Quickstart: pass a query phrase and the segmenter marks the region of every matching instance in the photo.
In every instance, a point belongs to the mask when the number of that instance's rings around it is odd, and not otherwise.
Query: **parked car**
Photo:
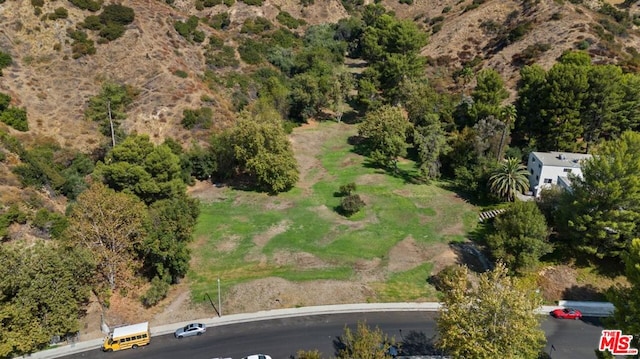
[[[565,308],[563,309],[556,309],[551,312],[552,316],[556,318],[563,319],[580,319],[582,318],[582,314],[579,310],[571,308]]]
[[[175,337],[180,339],[180,338],[192,336],[201,335],[206,332],[206,327],[204,324],[198,323],[191,323],[184,327],[177,329],[174,334]]]
[[[269,355],[261,354],[253,354],[255,355],[250,355],[243,358],[241,359],[272,359]]]

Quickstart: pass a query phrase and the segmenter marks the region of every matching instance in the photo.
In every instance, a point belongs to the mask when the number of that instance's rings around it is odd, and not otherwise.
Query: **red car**
[[[566,308],[564,309],[556,309],[551,312],[551,313],[555,318],[564,319],[580,319],[582,318],[582,314],[579,310],[571,308]]]

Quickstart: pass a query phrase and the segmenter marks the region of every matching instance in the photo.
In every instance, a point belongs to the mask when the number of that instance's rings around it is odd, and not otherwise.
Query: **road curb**
[[[329,314],[368,312],[401,311],[431,312],[438,311],[441,307],[441,303],[431,302],[422,303],[363,303],[304,307],[272,310],[238,314],[224,315],[220,317],[197,319],[152,327],[150,329],[152,337],[170,334],[180,327],[193,322],[203,323],[208,327],[212,327],[267,320],[305,316]],[[15,359],[51,359],[92,350],[99,350],[104,339],[95,339],[89,341],[74,343],[19,357]],[[563,307],[557,306],[544,306],[536,310],[536,314],[546,314],[555,309]]]

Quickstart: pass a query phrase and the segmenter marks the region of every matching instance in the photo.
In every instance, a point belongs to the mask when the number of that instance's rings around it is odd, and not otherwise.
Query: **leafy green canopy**
[[[624,132],[619,139],[606,142],[594,152],[594,156],[582,165],[583,178],[572,178],[572,192],[562,209],[568,225],[565,234],[581,252],[600,258],[608,257],[620,258],[633,238],[640,237],[640,132]]]
[[[525,166],[521,164],[519,159],[515,158],[509,158],[502,162],[499,166],[492,174],[489,179],[489,186],[492,193],[501,198],[511,202],[516,200],[517,194],[522,193],[529,188],[528,174],[529,174]]]
[[[7,245],[0,245],[0,319],[0,357],[5,358],[29,353],[46,348],[54,335],[62,337],[75,333],[80,329],[78,320],[81,313],[81,307],[88,299],[94,265],[90,256],[84,251],[74,248],[67,248],[51,243],[38,242],[35,246],[28,248],[15,247]]]
[[[445,287],[449,288],[444,292],[440,314],[436,324],[440,335],[439,346],[454,358],[473,358],[478,359],[511,358],[536,359],[545,345],[545,336],[537,316],[534,312],[542,303],[542,299],[533,287],[519,279],[508,276],[508,270],[503,264],[499,264],[494,270],[480,274],[477,283],[470,280],[468,269],[461,268],[445,278]]]
[[[148,136],[133,135],[128,137],[109,152],[103,162],[99,162],[96,167],[95,175],[100,176],[109,187],[117,191],[121,191],[136,195],[148,205],[159,200],[178,197],[185,192],[186,188],[183,178],[180,157],[172,152],[171,148],[165,144],[157,146],[151,143]]]
[[[529,201],[525,202],[517,201],[509,206],[505,213],[499,215],[495,220],[493,226],[493,232],[488,236],[487,241],[493,257],[504,262],[509,269],[514,272],[522,272],[534,268],[541,256],[551,252],[552,246],[547,242],[548,232],[546,220],[535,202]]]
[[[219,177],[228,177],[234,174],[247,177],[255,188],[275,193],[285,191],[293,187],[299,178],[299,174],[291,145],[284,130],[281,117],[272,107],[253,107],[253,113],[248,111],[243,112],[240,119],[232,127],[213,139],[212,148],[217,159],[218,170],[215,174]]]
[[[386,168],[396,170],[397,168],[398,157],[405,156],[407,152],[407,134],[412,125],[405,116],[400,108],[394,106],[386,105],[378,109],[368,113],[358,129],[359,135],[364,138],[372,160],[375,163]]]

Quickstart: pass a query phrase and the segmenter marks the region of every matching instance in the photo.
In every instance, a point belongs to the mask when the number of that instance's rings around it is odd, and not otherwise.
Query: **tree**
[[[119,128],[120,123],[126,118],[126,111],[128,107],[133,101],[136,96],[138,91],[132,87],[109,82],[105,82],[102,87],[100,94],[89,99],[89,103],[85,112],[85,118],[99,123],[102,134],[112,138],[113,142],[119,142],[125,135]]]
[[[183,179],[180,157],[174,153],[167,144],[156,146],[150,142],[148,135],[135,135],[128,137],[122,142],[114,147],[107,155],[103,163],[98,163],[94,175],[102,179],[111,189],[136,195],[146,203],[150,204],[158,200],[176,197],[184,193],[187,189]]]
[[[515,158],[508,158],[502,162],[498,168],[493,172],[489,179],[489,184],[491,192],[501,198],[511,202],[515,200],[517,193],[521,193],[525,191],[529,188],[528,173],[526,167],[520,163],[520,160]]]
[[[102,284],[106,283],[111,290],[119,286],[127,288],[127,280],[133,277],[135,270],[140,267],[135,250],[145,236],[145,226],[147,219],[147,210],[143,203],[136,197],[130,194],[116,192],[100,183],[93,183],[91,187],[81,194],[72,208],[69,217],[69,226],[65,234],[66,238],[74,245],[86,248],[91,252],[97,264],[97,268]]]
[[[62,337],[78,331],[82,305],[88,300],[91,280],[93,276],[93,265],[91,257],[83,250],[64,246],[51,242],[37,242],[34,246],[28,247],[0,245],[0,283],[0,357],[8,358],[46,348],[54,335]]]
[[[625,119],[622,118],[622,105],[624,94],[622,86],[623,80],[622,70],[618,66],[610,65],[591,66],[587,76],[589,90],[583,102],[582,120],[584,131],[584,139],[586,143],[586,151],[600,140],[602,135],[609,136],[617,132],[614,128]]]
[[[492,69],[485,69],[477,73],[477,84],[471,95],[474,102],[472,109],[472,119],[476,121],[490,116],[499,117],[501,108],[501,104],[509,95],[504,85],[504,83],[499,73]]]
[[[640,133],[627,131],[619,139],[606,142],[594,152],[594,156],[582,165],[582,178],[572,178],[572,194],[562,209],[568,224],[565,235],[571,239],[579,251],[600,258],[608,257],[619,258],[626,249],[631,239],[640,237],[640,166]]]
[[[508,271],[505,265],[499,263],[494,270],[480,274],[476,284],[470,279],[468,269],[453,272],[447,285],[450,289],[443,293],[442,307],[437,322],[437,326],[440,336],[438,345],[452,357],[481,359],[488,358],[511,358],[536,359],[545,344],[545,336],[537,316],[534,312],[542,303],[542,298],[532,287],[522,280],[508,276]]]
[[[409,79],[402,82],[400,86],[401,96],[400,101],[407,110],[409,120],[414,126],[412,137],[414,147],[417,151],[417,159],[416,163],[422,176],[427,179],[434,179],[440,177],[440,158],[450,150],[447,140],[447,135],[444,128],[451,116],[453,110],[452,103],[449,97],[438,93],[426,80]]]
[[[144,260],[145,269],[148,278],[158,277],[172,283],[176,282],[186,274],[189,267],[190,252],[187,246],[192,240],[192,234],[199,212],[198,200],[183,196],[158,201],[152,204],[149,209],[149,219],[146,230],[146,234],[139,251]]]
[[[493,257],[503,262],[513,272],[521,272],[535,267],[539,259],[543,255],[551,252],[552,246],[547,242],[548,232],[547,224],[543,214],[538,208],[536,203],[531,201],[525,202],[517,201],[510,205],[506,211],[495,218],[492,233],[486,238]]]
[[[384,359],[388,358],[388,351],[391,345],[395,343],[395,339],[389,339],[387,335],[382,332],[378,327],[372,329],[363,322],[358,322],[356,331],[354,333],[349,327],[345,327],[343,336],[340,339],[341,348],[338,351],[337,359],[351,359],[355,358],[362,359]]]
[[[359,135],[364,138],[368,147],[372,161],[377,164],[390,169],[397,170],[397,165],[398,157],[405,156],[407,145],[406,141],[407,137],[407,133],[411,127],[411,124],[405,116],[400,108],[387,105],[368,113],[358,129]]]
[[[623,256],[626,276],[630,286],[623,286],[619,284],[609,289],[607,293],[607,298],[614,306],[613,315],[605,321],[606,328],[617,329],[621,330],[625,334],[633,335],[632,348],[638,348],[640,336],[640,238],[634,238],[631,242],[628,248],[628,252]]]
[[[258,189],[264,190],[275,193],[285,191],[293,187],[299,177],[296,160],[290,143],[282,125],[282,120],[277,112],[272,108],[254,106],[251,110],[255,112],[245,111],[234,125],[212,141],[212,146],[218,165],[218,169],[216,173],[219,177],[229,177],[241,175],[247,176]]]

